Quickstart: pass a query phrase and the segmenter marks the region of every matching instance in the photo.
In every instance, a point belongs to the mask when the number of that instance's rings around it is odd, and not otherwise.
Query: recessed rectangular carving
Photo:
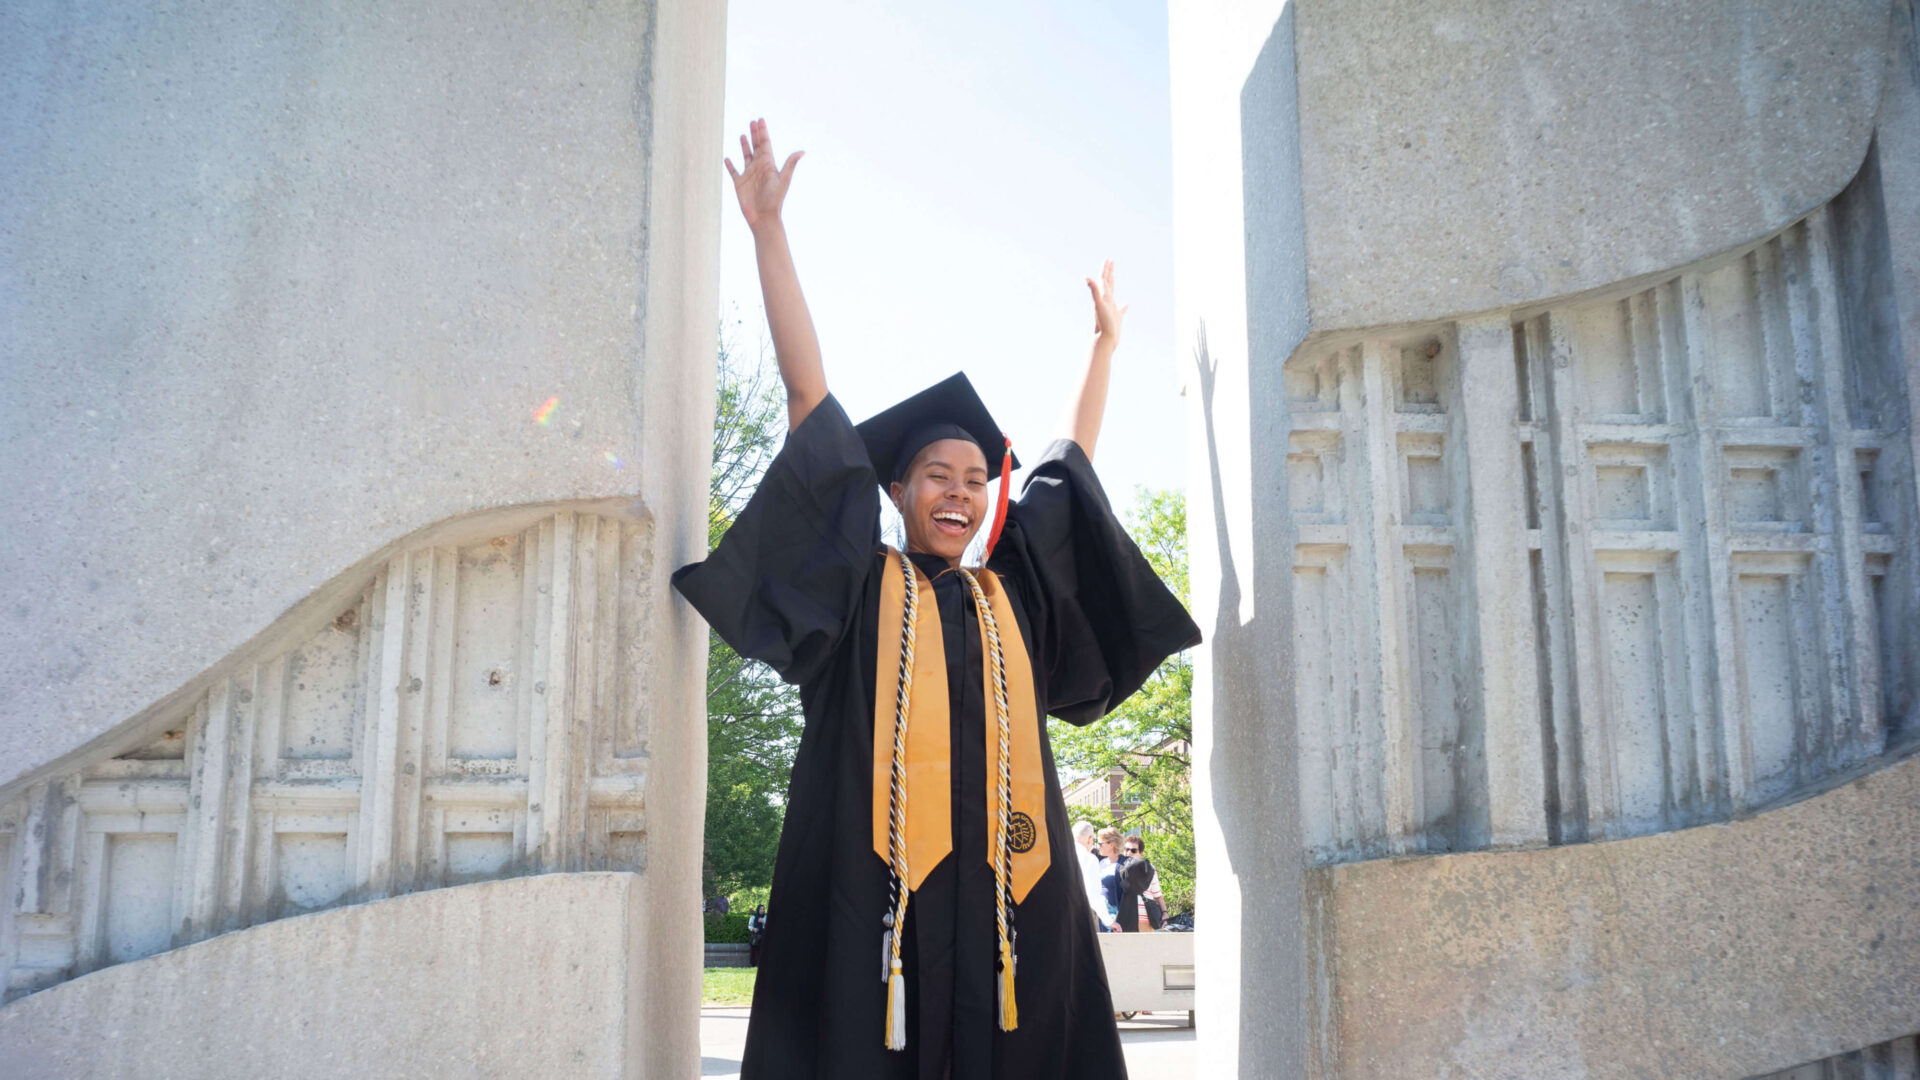
[[[311,910],[325,907],[333,903],[346,892],[349,881],[347,834],[343,833],[304,833],[282,832],[273,836],[276,887],[284,909]]]
[[[1778,472],[1772,469],[1736,468],[1731,471],[1729,495],[1733,520],[1739,524],[1780,523],[1783,519],[1783,501],[1779,489]]]
[[[1357,853],[1367,841],[1380,839],[1385,829],[1376,797],[1369,802],[1364,793],[1378,788],[1380,763],[1378,734],[1363,738],[1354,709],[1352,655],[1355,613],[1348,591],[1346,550],[1317,547],[1299,549],[1294,574],[1295,700],[1303,766],[1301,773],[1309,849],[1322,859]]]
[[[1909,670],[1904,660],[1907,640],[1915,630],[1908,619],[1902,617],[1901,606],[1890,594],[1889,575],[1893,560],[1887,555],[1874,555],[1866,559],[1867,586],[1872,610],[1870,624],[1880,677],[1880,700],[1877,704],[1882,723],[1895,722],[1905,715],[1913,698],[1913,684],[1920,671]]]
[[[1329,412],[1338,410],[1339,353],[1327,353],[1315,356],[1302,356],[1288,362],[1283,367],[1283,380],[1288,402],[1299,412]]]
[[[1520,444],[1520,456],[1524,489],[1524,522],[1527,529],[1536,529],[1540,527],[1541,515],[1540,483],[1536,465],[1535,444],[1531,439]]]
[[[485,879],[502,876],[512,866],[514,846],[513,834],[509,832],[461,832],[448,834],[445,838],[446,879],[448,883]]]
[[[446,756],[455,759],[512,759],[518,754],[519,726],[516,688],[520,678],[522,623],[522,541],[516,534],[459,549],[455,583],[454,654]]]
[[[1700,290],[1705,303],[1705,320],[1709,334],[1714,410],[1725,419],[1759,419],[1773,416],[1773,375],[1762,325],[1755,256],[1751,253],[1701,277]]]
[[[1646,467],[1643,463],[1595,467],[1595,488],[1596,516],[1613,521],[1652,523],[1650,488]]]
[[[1604,571],[1601,616],[1603,627],[1606,724],[1617,779],[1613,809],[1623,832],[1647,831],[1664,824],[1666,801],[1668,711],[1666,639],[1660,595],[1654,572]]]
[[[1407,461],[1408,522],[1431,524],[1446,524],[1449,502],[1446,477],[1440,455],[1410,454]]]
[[[1808,742],[1815,735],[1807,722],[1816,699],[1813,683],[1819,654],[1813,607],[1800,560],[1755,557],[1737,562],[1734,593],[1738,642],[1739,688],[1750,789],[1756,799],[1779,793],[1792,787],[1802,755],[1814,749]]]
[[[172,833],[118,833],[105,836],[105,864],[100,888],[103,910],[101,917],[101,954],[105,963],[117,963],[152,955],[170,947],[174,921],[172,903],[178,837]]]
[[[1627,423],[1658,423],[1665,417],[1662,327],[1658,290],[1647,290],[1622,299],[1584,305],[1554,316],[1564,327],[1577,370],[1581,419],[1588,422]]]
[[[647,860],[646,832],[637,830],[624,830],[607,833],[607,858],[606,869],[619,871],[644,872]]]
[[[1318,514],[1324,512],[1324,461],[1317,453],[1305,452],[1289,453],[1288,462],[1288,500],[1290,508],[1296,513]]]
[[[1403,463],[1403,519],[1405,523],[1417,525],[1445,525],[1450,523],[1451,503],[1450,479],[1446,471],[1443,436],[1426,433],[1401,433],[1397,444]]]
[[[1588,455],[1593,467],[1593,514],[1597,528],[1620,530],[1668,530],[1673,527],[1672,504],[1672,484],[1666,448],[1657,444],[1603,444],[1590,445]]]
[[[281,747],[283,758],[298,760],[344,760],[352,757],[355,731],[361,720],[360,672],[364,661],[359,654],[362,637],[358,604],[342,613],[335,621],[286,656]]]
[[[1512,328],[1515,375],[1518,402],[1516,419],[1523,423],[1530,423],[1541,417],[1544,411],[1535,400],[1535,374],[1532,369],[1526,339],[1528,330],[1526,323],[1515,323]]]
[[[1628,315],[1628,301],[1622,300],[1581,307],[1572,311],[1569,323],[1588,419],[1637,418],[1641,412],[1640,385]]]
[[[1399,410],[1405,412],[1442,412],[1440,388],[1442,381],[1441,368],[1444,358],[1444,345],[1437,337],[1399,348],[1399,383],[1400,393]]]
[[[1886,494],[1881,489],[1881,477],[1879,468],[1880,452],[1873,449],[1864,449],[1856,452],[1856,473],[1859,486],[1858,491],[1861,525],[1869,531],[1885,531],[1887,527],[1883,507],[1887,501]]]
[[[1337,431],[1295,431],[1289,438],[1288,473],[1288,502],[1291,512],[1309,523],[1337,523],[1341,521],[1344,502],[1344,485],[1339,454],[1341,437]]]
[[[1454,602],[1449,571],[1444,565],[1413,566],[1409,644],[1411,706],[1417,722],[1420,821],[1428,851],[1456,850],[1467,846],[1462,803],[1470,789],[1464,775],[1470,750],[1463,737],[1461,705],[1455,680],[1457,633],[1453,622]]]
[[[1729,522],[1738,531],[1800,531],[1805,528],[1807,509],[1798,451],[1790,448],[1729,448],[1724,455],[1729,468],[1727,492]]]

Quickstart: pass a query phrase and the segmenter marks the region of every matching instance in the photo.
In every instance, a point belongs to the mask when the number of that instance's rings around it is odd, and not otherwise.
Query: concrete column
[[[1,161],[0,393],[20,416],[4,430],[0,575],[15,583],[0,658],[0,825],[15,836],[4,932],[9,997],[223,928],[457,881],[587,865],[638,872],[619,930],[637,960],[620,974],[626,1011],[658,1026],[618,1033],[632,1075],[686,1076],[697,1060],[705,626],[670,589],[669,574],[704,551],[715,320],[725,3],[576,0],[460,11],[421,0],[325,6],[106,3],[82,7],[28,1],[0,12]]]

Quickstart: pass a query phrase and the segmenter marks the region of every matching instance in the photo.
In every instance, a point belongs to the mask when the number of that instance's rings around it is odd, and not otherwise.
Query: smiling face
[[[963,439],[942,439],[929,444],[916,455],[903,480],[892,484],[889,491],[904,521],[908,551],[936,554],[956,566],[987,513],[988,472],[984,454],[977,444]]]

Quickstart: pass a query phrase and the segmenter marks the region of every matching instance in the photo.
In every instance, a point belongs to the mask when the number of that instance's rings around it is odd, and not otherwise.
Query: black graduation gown
[[[888,865],[871,849],[873,698],[878,635],[899,629],[877,626],[883,551],[879,534],[879,487],[865,448],[839,404],[829,396],[794,430],[746,507],[708,560],[679,569],[674,584],[739,654],[766,662],[800,689],[806,724],[791,779],[742,1070],[743,1078],[1123,1078],[1126,1073],[1102,963],[1044,727],[1041,732],[1051,864],[1012,914],[1017,935],[1017,1030],[997,1030],[994,877],[987,859],[985,724],[981,647],[970,592],[940,558],[913,556],[934,587],[949,678],[954,848],[912,895],[906,920],[907,1050],[886,1051],[881,919],[889,901]],[[989,565],[1002,578],[1031,656],[1040,710],[1082,725],[1099,717],[1138,688],[1164,657],[1199,641],[1198,629],[1128,538],[1078,445],[1061,440],[1035,464]]]
[[[1120,890],[1115,917],[1123,932],[1139,932],[1142,898],[1151,886],[1154,872],[1152,865],[1146,859],[1139,857],[1125,857],[1116,872],[1116,877]]]

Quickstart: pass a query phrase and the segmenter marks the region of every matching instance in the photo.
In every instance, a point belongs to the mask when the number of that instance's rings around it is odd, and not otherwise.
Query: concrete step
[[[749,967],[749,946],[744,944],[705,943],[704,967]]]

